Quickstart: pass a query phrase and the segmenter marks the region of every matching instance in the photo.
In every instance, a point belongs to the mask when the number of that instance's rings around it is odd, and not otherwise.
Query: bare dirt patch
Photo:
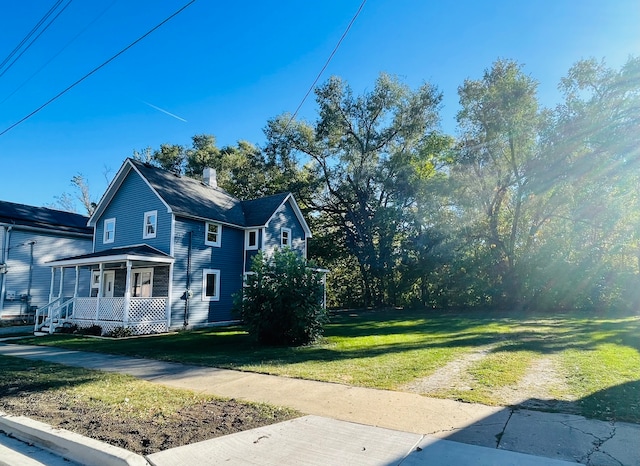
[[[168,416],[129,417],[125,416],[114,416],[113,412],[95,403],[84,402],[63,391],[52,391],[5,394],[0,398],[0,410],[9,414],[25,416],[71,431],[144,455],[172,448],[282,421],[296,417],[291,410],[272,409],[259,405],[244,404],[233,400],[208,400],[192,404]]]

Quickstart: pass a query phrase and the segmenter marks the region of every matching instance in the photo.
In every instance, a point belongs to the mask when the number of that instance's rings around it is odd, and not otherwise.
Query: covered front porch
[[[75,325],[80,329],[99,325],[102,334],[108,334],[119,328],[126,328],[133,335],[167,332],[171,324],[170,317],[171,276],[173,265],[173,257],[147,245],[139,245],[125,248],[115,248],[105,251],[68,258],[51,262],[51,287],[49,304],[37,310],[34,329],[37,334],[53,333]]]

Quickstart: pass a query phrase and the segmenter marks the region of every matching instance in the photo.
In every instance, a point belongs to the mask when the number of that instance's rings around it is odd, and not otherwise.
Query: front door
[[[114,291],[115,271],[103,271],[103,292],[102,296],[112,298],[114,295]]]

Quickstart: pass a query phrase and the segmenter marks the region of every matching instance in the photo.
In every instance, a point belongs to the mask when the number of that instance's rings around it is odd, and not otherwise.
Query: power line
[[[44,108],[90,76],[105,66],[149,35],[169,21],[179,14],[196,1],[197,0],[192,0],[178,10],[130,44],[110,58],[59,93],[58,94],[24,117],[1,132],[0,135],[1,136],[28,119]]]
[[[32,74],[21,84],[16,88],[1,101],[0,100],[0,105],[4,104],[4,103],[23,87],[27,84],[46,67],[50,63],[56,58],[65,50],[79,37],[85,32],[105,14],[118,0],[114,0],[103,10],[86,26],[68,42],[54,55]]]
[[[57,1],[32,29],[3,61],[0,65],[0,69],[5,65],[29,39],[55,10],[61,4],[63,0],[57,0]]]
[[[20,53],[0,74],[1,78],[15,63],[33,44],[49,27],[60,15],[70,4],[74,0],[69,0],[68,2],[44,28],[38,34]]]
[[[322,68],[318,74],[303,98],[293,114],[285,126],[284,131],[285,131],[294,119],[304,103],[310,94],[313,90],[319,79],[324,72],[346,36],[356,19],[359,15],[365,4],[367,0],[363,0],[360,6],[348,25],[344,32]]]

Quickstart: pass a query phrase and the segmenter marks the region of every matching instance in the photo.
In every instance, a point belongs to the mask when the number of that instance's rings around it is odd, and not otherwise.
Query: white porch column
[[[55,267],[51,267],[51,279],[50,288],[49,299],[48,301],[49,303],[53,301],[53,293],[55,277]]]
[[[60,299],[63,295],[64,277],[64,272],[65,268],[63,267],[60,268],[61,273],[60,278],[60,283],[58,296]]]
[[[126,277],[125,284],[124,303],[124,307],[123,326],[127,329],[129,319],[129,315],[131,292],[131,278],[132,264],[130,260],[127,260],[126,265]]]
[[[75,280],[74,293],[73,297],[75,298],[78,296],[79,278],[79,266],[75,266]]]
[[[166,306],[167,322],[167,330],[171,329],[171,317],[172,307],[171,305],[173,289],[173,283],[174,265],[172,261],[169,266],[169,278],[167,298]]]
[[[103,278],[104,264],[100,262],[99,267],[98,292],[97,294],[96,301],[96,313],[95,320],[98,321],[99,319],[100,299],[101,295],[103,292],[103,285],[102,287]]]
[[[323,277],[322,281],[323,285],[323,309],[326,310],[327,308],[327,273],[323,273]]]

